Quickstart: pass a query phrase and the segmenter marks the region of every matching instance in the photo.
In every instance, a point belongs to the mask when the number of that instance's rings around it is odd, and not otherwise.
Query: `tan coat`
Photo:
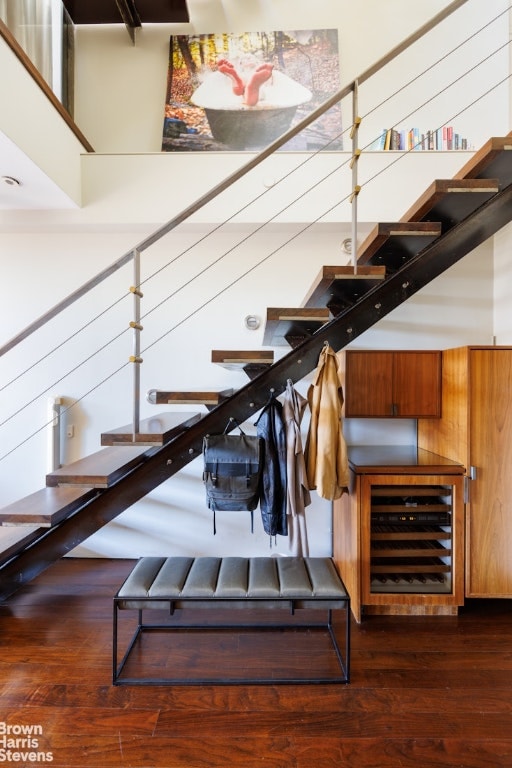
[[[310,489],[315,489],[322,498],[333,500],[339,498],[348,487],[349,481],[348,454],[342,430],[341,417],[343,402],[343,394],[340,361],[333,349],[326,343],[320,354],[313,382],[308,390],[308,399],[311,412],[311,419],[305,449],[307,475]]]
[[[288,380],[283,402],[283,420],[285,425],[286,435],[287,481],[287,513],[289,544],[290,555],[308,557],[309,553],[305,513],[305,507],[311,503],[311,499],[308,486],[301,434],[301,423],[308,401],[294,389],[292,382]]]

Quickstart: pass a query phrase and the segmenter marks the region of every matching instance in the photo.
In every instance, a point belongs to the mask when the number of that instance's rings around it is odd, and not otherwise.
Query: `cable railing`
[[[356,84],[361,85],[438,24],[469,0],[454,0],[447,8],[438,13],[433,19],[418,30],[351,82],[343,87],[325,101],[302,120],[279,137],[246,163],[238,170],[228,176],[176,216],[160,227],[117,260],[28,326],[0,348],[0,355],[4,354],[30,335],[36,330],[88,292],[98,284],[133,259],[134,252],[143,252],[214,199],[274,153],[305,128],[315,121],[329,109],[354,91]]]
[[[45,328],[52,325],[54,320],[71,307],[75,308],[86,295],[102,289],[102,284],[123,270],[132,267],[131,286],[93,317],[87,317],[83,323],[39,357],[37,361],[6,379],[0,390],[6,393],[37,366],[55,373],[44,387],[32,391],[19,407],[1,417],[0,428],[26,413],[26,408],[65,383],[69,376],[78,372],[90,361],[102,373],[97,381],[63,407],[63,417],[68,421],[71,410],[133,364],[134,371],[133,425],[136,432],[139,415],[138,404],[141,390],[140,367],[143,357],[155,349],[162,341],[213,303],[311,228],[349,200],[356,204],[360,191],[405,157],[406,153],[393,156],[363,181],[356,175],[361,153],[369,150],[377,137],[373,134],[363,140],[360,152],[357,140],[348,156],[343,155],[338,163],[336,154],[328,171],[280,208],[272,216],[253,228],[233,245],[220,250],[219,255],[200,266],[194,262],[189,276],[169,293],[160,294],[160,275],[222,231],[225,224],[236,220],[242,211],[267,194],[267,190],[236,209],[234,213],[154,270],[141,275],[140,255],[230,188],[336,103],[354,96],[352,125],[341,132],[343,136],[355,131],[357,136],[361,86],[466,1],[458,0],[377,63],[339,91],[302,121],[148,237],[18,334],[0,349],[1,357],[10,352],[17,354],[20,343],[35,333],[45,334]],[[298,226],[294,232],[252,264],[244,265],[236,276],[223,282],[220,289],[201,302],[191,305],[186,298],[182,300],[184,310],[181,318],[164,327],[159,319],[153,331],[154,338],[141,347],[140,335],[143,325],[152,315],[158,316],[172,298],[175,302],[202,278],[208,279],[217,266],[234,254],[300,200],[332,177],[351,170],[345,192],[332,200],[308,221]],[[79,335],[88,333],[91,338],[91,353],[69,365],[62,348]],[[115,316],[119,329],[98,346],[94,338],[94,323],[110,314]],[[28,435],[12,447],[3,450],[0,461],[9,456],[21,446],[45,430],[47,422],[38,427],[26,430],[16,429],[16,434]],[[273,184],[273,190],[322,154],[319,150],[307,155],[299,164]],[[508,81],[508,74],[468,101],[466,110]],[[133,340],[133,356],[112,367],[112,359],[123,360],[127,351],[120,345],[131,331]],[[460,75],[422,102],[420,107],[461,81]],[[465,109],[445,114],[439,128],[456,119]],[[131,311],[127,307],[132,306],[132,322],[123,326],[119,316],[121,306],[124,313]],[[395,116],[393,126],[406,121],[419,107],[409,112]],[[156,284],[149,301],[141,305],[143,295],[152,283]],[[362,121],[383,105],[377,104],[362,112]],[[503,45],[487,56],[482,56],[482,63],[502,50]],[[351,240],[357,244],[357,218]],[[421,74],[410,79],[414,83]],[[53,356],[61,358],[57,365]],[[19,387],[24,393],[29,388]],[[413,145],[407,152],[414,151]]]

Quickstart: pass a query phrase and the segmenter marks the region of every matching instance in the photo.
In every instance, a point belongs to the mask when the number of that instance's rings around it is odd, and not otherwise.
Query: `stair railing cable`
[[[273,256],[295,240],[301,235],[350,198],[352,191],[327,209],[280,245],[243,273],[233,280],[170,328],[142,350],[139,354],[144,354],[226,292],[248,276]],[[129,365],[131,361],[126,361],[71,403],[62,409],[62,414],[64,415]],[[48,426],[52,422],[47,422],[41,426],[0,457],[0,462],[11,454]],[[405,152],[399,155],[386,166],[368,179],[361,187],[366,186],[392,166],[404,158],[407,153]],[[478,101],[507,80],[512,79],[512,73],[485,92],[482,96],[472,101],[465,109],[475,105]],[[255,233],[250,233],[249,235],[226,252],[223,256],[233,251]],[[97,353],[93,353],[88,358],[66,374],[68,375],[76,370],[85,362],[91,359]],[[280,215],[287,208],[295,204],[300,198],[297,198],[275,215]],[[61,381],[55,382],[39,395],[44,394]],[[461,110],[456,114],[447,119],[452,120],[460,115],[465,110]],[[267,221],[258,228],[266,227]],[[310,190],[309,188],[302,196],[306,195]],[[184,285],[189,285],[194,278]],[[175,294],[171,294],[165,301]],[[102,349],[109,345],[105,344]],[[321,179],[318,184],[325,179]],[[350,161],[346,160],[344,164]],[[6,422],[2,422],[1,426]]]
[[[324,211],[315,221],[310,223],[305,227],[298,233],[291,238],[290,239],[287,243],[283,244],[277,249],[271,254],[256,265],[234,281],[228,286],[226,286],[224,290],[221,291],[192,313],[186,318],[185,318],[176,326],[174,327],[177,327],[194,314],[212,301],[220,295],[226,290],[231,287],[246,276],[256,268],[262,263],[267,260],[271,256],[283,247],[289,242],[299,236],[304,231],[309,228],[313,224],[320,220],[331,211],[336,207],[341,204],[342,201],[337,201],[335,205],[331,207],[328,211]],[[463,111],[478,102],[480,98],[482,98],[508,79],[509,78],[504,78],[503,80],[498,83],[492,88],[487,90],[482,96],[477,99],[474,100],[462,110],[461,110],[455,115],[448,119],[453,120],[456,116],[460,115]],[[124,365],[119,368],[113,373],[109,376],[105,377],[97,386],[92,388],[82,397],[79,399],[81,400],[88,394],[90,394],[95,389],[114,375],[120,370],[125,367]],[[400,159],[402,159],[404,155],[400,155],[383,169],[376,174],[365,183],[366,184],[370,183],[376,176],[381,174],[382,173],[388,168]],[[150,346],[145,349],[148,349],[156,344],[158,340],[149,345]],[[297,200],[298,198],[295,200],[291,202],[290,205],[294,204]],[[164,336],[171,332],[174,328],[164,335]],[[325,179],[321,179],[319,183],[324,180]],[[342,166],[338,166],[339,169]],[[252,202],[248,204],[250,204],[254,201],[250,201]],[[327,174],[332,175],[332,171],[331,174]],[[75,401],[75,403],[77,402],[79,401]],[[345,164],[344,162],[342,165]],[[163,338],[163,335],[162,337],[159,338]],[[502,45],[501,48],[503,47]],[[447,89],[442,89],[445,90]],[[278,215],[280,214],[275,214]]]
[[[226,285],[142,350],[138,349],[138,353],[143,354],[153,347],[195,315],[221,296],[228,290],[247,277],[259,267],[334,210],[350,198],[351,192],[343,198],[337,201],[312,221],[305,225],[280,245],[243,273]],[[118,367],[68,406],[63,408],[63,415],[120,372],[130,364],[129,360]],[[512,77],[511,74],[496,83],[477,98],[468,103],[465,108],[447,118],[450,122]],[[361,188],[365,187],[406,156],[407,151],[398,155],[379,171],[377,171],[362,184]],[[198,275],[207,271],[209,265],[141,317],[146,317],[171,298],[184,287],[190,285]],[[259,231],[310,192],[311,188],[293,200],[286,206],[277,212],[274,217],[261,225],[256,229]],[[11,450],[0,457],[0,461],[48,426],[49,421],[32,433]],[[255,234],[254,230],[218,258],[223,258],[232,252]],[[346,160],[312,186],[318,186],[324,180],[350,161]],[[94,357],[95,352],[65,374],[74,373],[80,366]],[[61,382],[60,378],[38,395],[32,402]],[[104,349],[110,343],[120,337],[126,331],[123,331],[101,347],[99,351]],[[6,423],[6,419],[0,426]],[[11,416],[17,415],[18,411]],[[26,403],[24,407],[30,404]]]
[[[274,221],[314,189],[345,166],[353,162],[353,155],[334,167],[316,182],[308,187],[305,193],[298,195],[285,206],[278,210],[274,215],[258,226],[201,270],[195,273],[191,279],[183,284],[142,315],[142,319],[146,318],[198,278],[203,275],[213,266],[232,253],[241,245],[245,243],[257,233]],[[197,245],[234,218],[267,193],[264,191],[241,208],[236,211],[233,215],[211,230],[146,278],[142,284],[146,283],[191,250]],[[462,109],[447,118],[439,127],[455,119],[510,78],[509,74],[479,96],[471,101]],[[457,83],[464,77],[505,47],[510,45],[512,41],[509,41],[484,58],[473,67],[430,97],[434,98],[444,92]],[[404,158],[407,153],[414,149],[414,146],[403,154],[397,156],[361,185],[361,189],[369,184],[376,178],[386,172],[386,170]],[[314,221],[309,223],[306,229],[319,221],[338,206],[350,199],[353,194],[353,189],[347,196],[337,201],[335,205],[326,210]],[[275,183],[278,184],[285,180],[312,159],[310,156]],[[396,122],[402,122],[412,115],[419,108],[428,104],[428,99],[413,110],[400,118]],[[330,141],[334,141],[353,128],[347,128]],[[360,150],[363,151],[372,145],[374,137]],[[294,238],[287,240],[281,247],[290,243]],[[322,151],[323,148],[315,151],[314,155]],[[187,319],[192,317],[194,313],[190,313]],[[300,230],[300,235],[305,230]],[[232,287],[233,282],[227,287]],[[264,262],[258,262],[257,266]],[[203,305],[198,309],[202,309]]]
[[[410,79],[402,86],[362,115],[360,118],[361,122],[391,100],[406,88],[444,61],[450,56],[480,34],[511,9],[511,4],[506,9],[466,38],[460,43],[415,76]],[[165,264],[142,281],[141,285],[143,285],[188,253],[195,247],[231,221],[257,201],[264,197],[269,191],[265,190],[253,198],[245,205],[203,235]],[[341,137],[350,130],[352,134],[352,128],[348,128],[333,137],[321,147],[313,151],[289,172],[274,182],[274,187],[302,168]],[[373,137],[365,146],[359,148],[361,153],[372,145],[377,137]],[[359,77],[353,81],[353,93],[359,90]],[[356,102],[353,109],[354,123],[358,111]],[[355,143],[352,156],[357,155],[358,147]],[[396,122],[402,121],[414,113],[413,111]],[[337,168],[339,169],[349,161],[345,161]],[[505,46],[501,46],[492,53],[499,51]],[[481,63],[487,60],[490,56],[483,59]],[[434,97],[443,92],[441,89]],[[364,74],[360,80],[365,79]],[[458,81],[454,81],[450,86]],[[425,102],[422,106],[429,102]]]
[[[238,282],[238,281],[243,279],[255,269],[270,258],[273,255],[295,239],[315,223],[316,223],[326,216],[327,214],[333,210],[348,198],[348,197],[338,201],[326,211],[325,211],[312,222],[309,223],[302,229],[287,241],[280,246],[270,254],[251,268],[238,278],[234,281],[233,281],[222,290],[214,296],[191,313],[157,340],[159,341],[185,322],[187,320],[210,303],[227,290]],[[282,209],[276,214],[267,222],[265,222],[261,225],[254,231],[258,231],[272,221],[290,207],[295,204],[298,200],[309,192],[313,188],[319,184],[342,167],[349,161],[347,160],[335,168],[328,174],[321,178],[316,184],[311,187],[304,193],[290,202],[286,207]],[[483,94],[479,97],[471,102],[466,107],[450,117],[442,124],[446,124],[447,121],[450,121],[461,114],[467,109],[477,103],[480,99],[485,97],[489,93],[510,78],[510,74],[508,77],[504,78],[489,89]],[[125,367],[125,365],[123,365],[118,368],[111,374],[103,379],[98,385],[92,388],[83,396],[74,402],[67,410],[77,403],[84,399],[84,397],[92,392]],[[483,59],[476,65],[461,76],[453,81],[449,85],[442,89],[437,93],[442,93],[467,74],[473,70],[478,66],[504,47],[505,46],[501,46],[491,54]],[[376,173],[370,178],[367,180],[363,186],[365,186],[383,173],[390,167],[401,159],[403,159],[404,155],[399,155],[386,166]],[[155,307],[147,312],[145,316],[149,315],[159,306],[163,303],[171,298],[182,289],[185,285],[189,285],[195,277],[190,281],[189,281],[182,286],[161,302]],[[253,236],[254,232],[252,232],[228,251],[223,254],[215,261],[218,261],[236,248],[244,242],[246,242],[249,237]],[[67,375],[72,372],[78,369],[80,365],[86,362],[92,358],[96,352],[89,356],[89,357],[66,374]],[[47,392],[53,387],[61,381],[57,380],[51,385],[43,392],[38,395],[34,400],[38,397]],[[108,342],[100,348],[100,350],[105,348],[110,343],[114,340],[120,337],[124,332],[123,331]],[[243,210],[254,202],[254,199],[241,209],[234,214],[235,217],[241,210]],[[146,350],[154,346],[157,342],[155,341],[146,348]],[[210,265],[197,275],[204,273],[212,265]],[[11,418],[22,410],[24,409],[22,408],[14,414],[8,418]],[[28,437],[32,437],[36,433],[41,430],[37,430]],[[400,119],[403,120],[407,118],[410,114]],[[6,423],[9,419],[1,423],[0,426]],[[288,176],[297,169],[293,169]],[[257,199],[266,193],[262,193]],[[134,356],[137,357],[138,353],[137,351]],[[307,158],[305,162],[306,162],[311,158]],[[44,425],[41,429],[42,429],[48,425]],[[156,274],[162,270],[158,270]],[[132,358],[129,362],[133,362]],[[138,416],[134,416],[134,418],[138,418]],[[24,408],[25,407],[29,404],[25,404]],[[286,176],[284,178],[278,181],[282,181]],[[0,457],[0,458],[1,459],[6,456]],[[428,101],[423,103],[428,103]],[[185,253],[185,251],[181,253]],[[372,142],[368,143],[371,144]]]
[[[409,80],[402,86],[362,115],[361,120],[365,119],[392,99],[398,94],[440,63],[444,61],[468,42],[474,38],[511,9],[511,4],[506,9],[477,30],[463,41],[434,62],[427,68]],[[75,338],[77,334],[84,330],[101,317],[116,306],[130,294],[126,292],[83,325],[74,333],[69,336],[58,345],[49,350],[42,356],[23,371],[18,374],[9,381],[0,386],[0,393],[17,381],[37,365],[47,359],[50,355],[69,341]],[[255,197],[225,220],[221,222],[141,282],[141,286],[148,282],[182,257],[233,219],[267,194],[268,190],[264,191]],[[275,182],[274,186],[285,180],[308,163],[318,154],[326,150],[330,144],[337,140],[346,133],[347,129],[335,136],[323,146],[309,154],[305,159],[289,172]],[[439,95],[475,69],[481,64],[510,44],[510,41],[499,47],[473,67],[447,86],[436,93],[434,97]],[[428,103],[430,98],[398,120],[394,123],[402,122],[412,115],[415,111]],[[373,137],[367,144],[360,148],[360,153],[369,148],[377,137]],[[10,350],[9,343],[0,349],[0,355]],[[125,331],[111,338],[107,344],[117,340]],[[133,253],[138,252],[136,248],[130,252],[130,258],[133,258]],[[394,162],[384,167],[380,173],[384,172]],[[118,260],[115,264],[117,270],[117,265],[122,266]],[[336,168],[341,169],[346,162]],[[480,99],[492,90],[491,88],[487,93],[482,95]],[[464,110],[456,114],[457,118]],[[148,316],[152,309],[143,316]],[[358,84],[358,80],[354,80],[354,84]],[[467,108],[478,101],[472,102]],[[356,242],[353,236],[351,241]]]
[[[290,244],[315,224],[319,223],[324,217],[331,213],[340,205],[350,199],[353,194],[352,190],[341,199],[337,200],[334,205],[325,210],[317,217],[292,235],[284,242],[240,275],[195,309],[185,317],[143,349],[142,353],[146,352],[195,315],[221,296],[228,290],[244,279],[286,246]],[[376,179],[390,167],[404,158],[408,152],[404,152],[391,161],[388,165],[373,174],[361,187],[366,186]],[[481,99],[477,98],[467,105],[464,109],[449,117],[448,120],[452,120],[477,103]],[[481,98],[486,96],[493,90],[512,78],[512,73],[486,91]],[[309,193],[309,188],[303,194],[290,203],[290,206]],[[238,243],[225,254],[231,252],[242,243]],[[275,215],[280,215],[288,206]],[[343,164],[347,164],[350,160],[346,160]]]
[[[242,280],[248,276],[273,256],[295,240],[343,203],[350,199],[352,191],[343,198],[338,200],[312,221],[308,223],[260,260],[196,308],[139,352],[143,354],[148,351]],[[131,361],[126,361],[76,399],[69,405],[62,408],[62,414],[64,415],[128,366]],[[482,95],[468,103],[465,108],[450,116],[443,124],[453,120],[512,77],[512,73],[485,91]],[[361,188],[365,187],[406,156],[407,151],[398,155],[380,170],[376,172],[362,184]],[[2,461],[48,426],[52,422],[46,422],[41,426],[0,457]],[[273,217],[274,219],[310,192],[312,188],[308,188],[303,194],[293,200]],[[253,236],[252,232],[221,256],[226,256]],[[176,294],[174,292],[144,315],[141,320]],[[93,353],[73,369],[67,372],[66,376],[75,371],[84,363],[91,359],[97,353]],[[59,379],[37,396],[32,402],[58,384]],[[346,160],[327,175],[331,175],[342,166],[347,164],[350,160]],[[322,177],[314,186],[318,186],[326,177]],[[178,290],[193,282],[194,277]],[[259,226],[258,230],[266,226],[268,221]],[[107,342],[101,349],[105,348],[111,342]],[[7,422],[3,421],[0,426]]]
[[[326,111],[352,92],[354,80],[336,92],[308,115],[236,171],[231,174],[184,210],[113,263],[49,310],[3,345],[0,349],[0,357],[21,342],[35,331],[123,266],[132,260],[134,250],[142,252],[195,213],[272,154]],[[454,12],[469,0],[453,0],[450,4],[362,73],[357,79],[362,84]]]
[[[420,72],[405,83],[399,88],[362,115],[361,119],[365,119],[400,93],[405,89],[420,79],[425,74],[433,69],[446,60],[461,48],[479,35],[512,9],[512,4],[509,4],[503,11],[495,16],[453,48],[448,51],[434,62],[426,69]]]
[[[137,350],[140,349],[140,332],[142,329],[137,319],[129,323],[133,330],[134,355],[129,358],[130,362],[134,363],[134,383],[133,428],[134,438],[139,426],[140,394],[140,366],[141,360]],[[450,13],[464,3],[455,2],[451,6],[422,28],[408,38],[405,42],[398,46],[390,52],[383,62],[382,66],[408,47],[413,42],[424,34]],[[179,223],[179,216],[148,239],[132,250],[131,254],[119,260],[106,271],[111,275],[111,270],[114,265],[116,270],[120,267],[136,254],[136,258],[140,259],[140,252],[158,239],[164,236],[168,231]],[[353,234],[353,242],[357,243],[357,220],[356,216],[357,194],[360,188],[356,185],[357,179],[357,166],[354,161],[361,152],[353,152],[352,163],[354,167],[353,176],[354,180],[353,189],[351,200],[353,204],[352,228]],[[310,114],[309,118],[304,121],[304,126],[315,120],[318,113],[322,113],[331,106],[332,99],[328,100],[319,108]],[[357,146],[357,128],[360,121],[356,116],[357,112],[354,106],[354,123],[351,134],[354,139],[354,133],[356,138],[352,145]],[[72,294],[60,305],[61,309],[69,305],[81,295],[79,291]],[[135,308],[140,320],[140,305],[139,286],[136,282],[135,299]],[[357,104],[357,94],[358,82],[356,79],[351,85],[354,100],[354,104]],[[380,68],[377,64],[361,76],[361,83],[375,71],[375,67]],[[350,86],[347,90],[342,89],[334,98],[335,103],[350,91]],[[99,276],[88,282],[88,291],[98,284]],[[12,348],[15,340],[12,340],[0,350],[0,354],[3,354],[7,349]],[[254,165],[266,157],[265,151],[257,156],[254,161]],[[300,123],[295,129],[289,132],[290,137],[303,129]],[[354,248],[353,257],[354,269],[357,270],[357,263],[356,248]],[[28,335],[28,328],[16,337],[20,340]],[[58,313],[55,308],[46,314],[48,319]],[[277,140],[274,144],[279,144],[288,140],[286,135]],[[252,168],[253,164],[248,163],[243,170],[246,172]],[[267,148],[266,152],[271,154],[275,149],[272,145]],[[211,199],[221,192],[214,189],[210,194],[212,195]],[[204,204],[209,201],[209,195],[204,197]],[[186,213],[183,218],[187,218],[191,213]],[[229,186],[234,182],[230,181]],[[307,157],[307,162],[311,159]]]
[[[448,52],[427,68],[408,81],[403,86],[359,118],[356,99],[353,109],[353,125],[341,132],[320,148],[311,153],[293,169],[275,182],[274,186],[289,178],[293,173],[302,168],[332,143],[348,132],[357,135],[357,123],[372,114],[377,108],[386,104],[403,89],[407,87],[458,50],[467,42],[487,28],[512,7],[511,4],[508,8]],[[146,278],[142,284],[146,283],[210,236],[267,194],[268,190],[265,190],[184,250]],[[395,124],[406,120],[430,101],[448,90],[495,55],[511,44],[511,40],[508,41],[494,50],[461,75],[439,90],[409,112],[398,119]],[[378,137],[374,137],[358,150],[356,140],[353,147],[352,158],[345,160],[322,177],[307,190],[311,190],[348,164],[357,165],[354,161],[360,153],[369,148]],[[458,112],[445,120],[440,127],[453,120],[509,79],[508,75]],[[243,243],[301,199],[304,195],[299,195],[286,206],[240,241],[235,247]],[[142,316],[146,317],[168,300],[173,297],[184,287],[190,285],[190,280]],[[235,249],[231,248],[193,277],[204,274],[208,269]],[[399,156],[367,181],[365,185],[384,172],[403,156]],[[354,91],[357,95],[359,84],[357,79],[353,81]],[[351,195],[355,194],[353,189]]]

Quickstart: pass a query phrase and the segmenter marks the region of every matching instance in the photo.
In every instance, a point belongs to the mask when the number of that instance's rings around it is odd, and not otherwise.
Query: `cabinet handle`
[[[393,403],[391,407],[391,415],[393,416],[397,416],[398,414],[398,405],[395,403]]]
[[[469,471],[469,479],[474,480],[478,479],[477,478],[477,470],[476,466],[472,465],[471,464]]]
[[[467,476],[464,477],[463,488],[463,502],[464,504],[468,504],[470,500],[470,478]]]

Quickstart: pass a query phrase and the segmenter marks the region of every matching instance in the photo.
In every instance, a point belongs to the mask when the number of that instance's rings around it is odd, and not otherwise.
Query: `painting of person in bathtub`
[[[162,144],[162,151],[260,151],[282,136],[339,89],[339,63],[337,30],[300,30],[302,31],[182,36],[171,36]],[[343,148],[340,104],[336,104],[322,116],[287,141],[280,149],[291,151],[337,151]]]

